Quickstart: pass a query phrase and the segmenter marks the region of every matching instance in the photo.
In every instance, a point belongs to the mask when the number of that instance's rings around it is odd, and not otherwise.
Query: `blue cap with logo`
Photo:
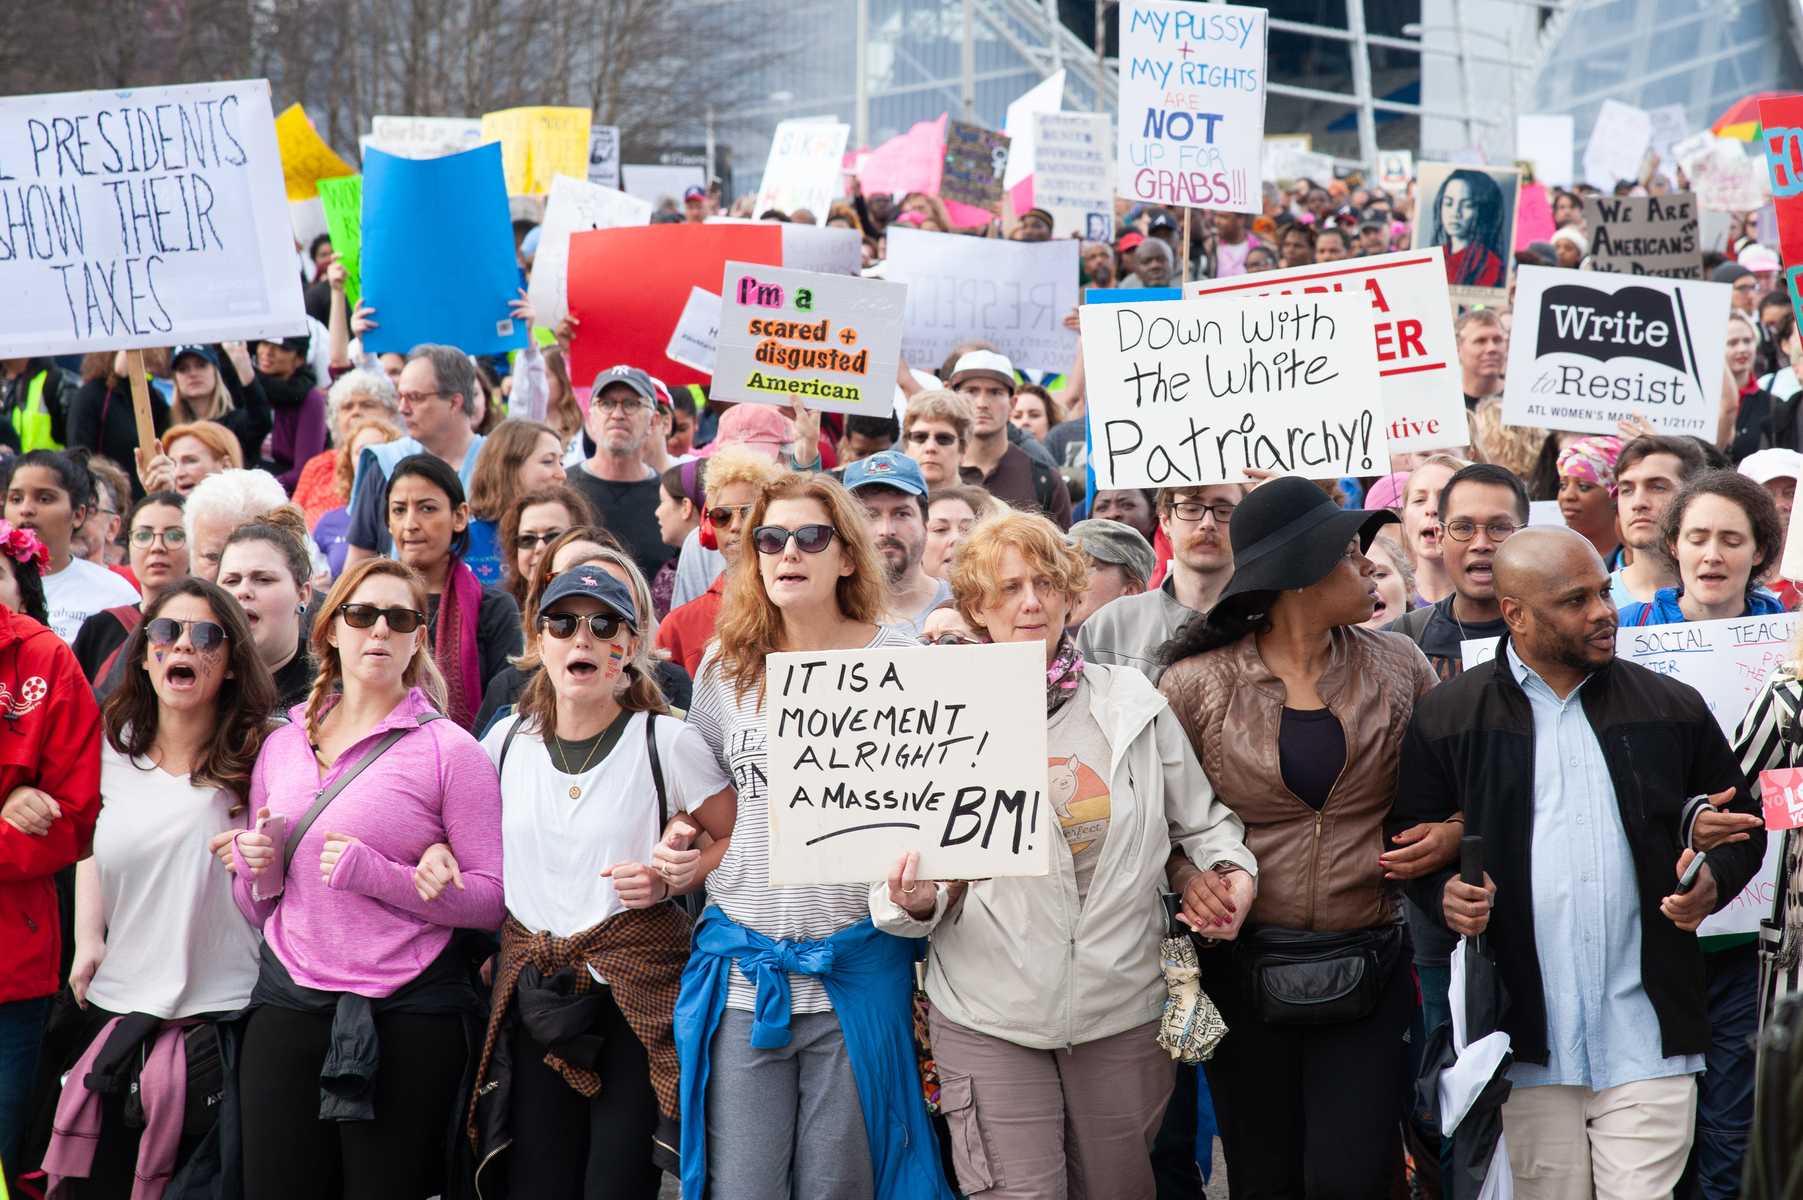
[[[926,495],[929,489],[919,466],[913,459],[898,451],[885,450],[848,464],[844,470],[843,482],[848,491],[855,491],[861,487],[881,484],[912,495]]]
[[[607,609],[637,625],[636,606],[627,587],[606,570],[595,564],[583,564],[560,573],[550,582],[539,602],[539,614],[551,612],[555,602],[572,595],[586,596],[599,602]]]
[[[220,364],[217,354],[212,345],[202,344],[193,344],[178,346],[170,358],[171,368],[183,357],[189,355],[196,355],[217,368]]]

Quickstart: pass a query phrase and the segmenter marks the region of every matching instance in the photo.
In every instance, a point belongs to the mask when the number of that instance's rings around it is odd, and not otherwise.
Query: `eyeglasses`
[[[735,516],[741,520],[746,520],[753,505],[748,504],[733,506],[718,506],[708,510],[706,515],[715,528],[723,529],[729,526]]]
[[[612,641],[625,623],[625,618],[615,613],[604,612],[592,614],[586,617],[567,612],[552,612],[539,615],[537,625],[559,640],[567,640],[574,636],[580,624],[586,621],[592,637],[600,641]]]
[[[1733,284],[1733,290],[1737,291],[1756,292],[1760,289],[1756,280],[1744,279]]]
[[[1211,512],[1217,524],[1225,525],[1229,523],[1236,506],[1231,504],[1218,504],[1210,505],[1199,502],[1185,501],[1165,505],[1167,511],[1174,512],[1179,520],[1189,523],[1200,522],[1205,512]]]
[[[1499,521],[1482,525],[1469,521],[1456,521],[1449,523],[1440,521],[1440,526],[1447,535],[1460,542],[1471,541],[1479,528],[1484,529],[1493,542],[1502,542],[1521,527],[1512,523]]]
[[[757,526],[752,532],[753,542],[760,554],[772,556],[783,554],[790,539],[794,539],[799,551],[810,554],[819,554],[827,548],[836,532],[832,526],[825,524],[808,524],[793,530],[774,525]]]
[[[449,394],[438,391],[430,391],[426,392],[402,392],[398,394],[399,402],[411,405],[418,405],[424,403],[428,398],[441,397],[454,394]]]
[[[917,639],[922,645],[931,646],[964,645],[975,645],[980,643],[977,638],[968,637],[956,632],[948,631],[935,636],[923,634]]]
[[[227,636],[224,627],[212,621],[198,620],[186,620],[158,617],[147,624],[146,634],[149,645],[165,649],[174,645],[180,640],[184,629],[188,630],[190,643],[195,650],[202,653],[213,651],[223,644]]]
[[[925,431],[910,431],[907,435],[907,440],[914,445],[924,445],[931,441],[935,444],[942,447],[949,447],[956,444],[959,440],[955,434],[942,431],[933,432]]]
[[[339,608],[338,613],[350,627],[358,629],[369,629],[374,627],[378,619],[386,618],[390,631],[401,634],[412,633],[425,619],[425,615],[415,610],[400,607],[384,608],[368,604],[345,604]]]
[[[557,530],[541,534],[527,533],[516,534],[513,540],[515,548],[519,550],[532,550],[543,544],[548,545],[550,541],[562,535],[563,530]]]
[[[166,548],[178,548],[185,544],[187,537],[184,528],[178,526],[159,531],[151,528],[136,528],[130,531],[130,539],[133,544],[141,548],[147,548],[160,539]]]
[[[632,415],[644,410],[648,407],[647,403],[638,397],[615,397],[611,399],[596,398],[591,403],[591,407],[597,407],[603,410],[615,410],[627,415]]]

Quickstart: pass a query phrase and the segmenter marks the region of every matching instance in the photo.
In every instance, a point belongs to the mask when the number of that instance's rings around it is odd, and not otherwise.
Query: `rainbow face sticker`
[[[625,653],[624,648],[617,643],[610,643],[608,654],[607,672],[610,677],[616,676],[621,672]]]

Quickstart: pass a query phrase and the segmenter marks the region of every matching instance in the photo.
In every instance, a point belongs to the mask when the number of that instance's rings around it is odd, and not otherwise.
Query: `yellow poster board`
[[[289,202],[313,199],[318,195],[317,181],[324,178],[349,177],[357,172],[335,154],[313,129],[299,103],[291,106],[276,118],[275,124],[287,195]]]
[[[482,116],[482,143],[501,142],[506,189],[510,195],[549,193],[554,175],[561,174],[587,179],[591,111],[586,108],[534,106],[487,113]]]

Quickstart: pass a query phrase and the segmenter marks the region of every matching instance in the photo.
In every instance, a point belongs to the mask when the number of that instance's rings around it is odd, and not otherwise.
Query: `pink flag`
[[[946,113],[937,120],[915,124],[907,133],[895,137],[872,150],[859,173],[860,186],[866,195],[891,194],[897,198],[914,191],[936,196],[939,190],[944,162]]]

